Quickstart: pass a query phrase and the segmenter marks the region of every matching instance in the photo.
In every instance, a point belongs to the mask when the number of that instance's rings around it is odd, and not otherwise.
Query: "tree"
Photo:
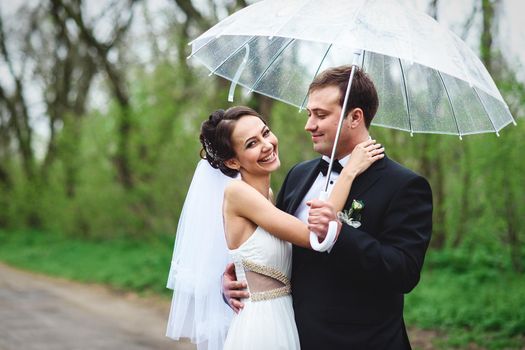
[[[26,68],[26,56],[20,64],[21,68],[18,72],[15,68],[11,53],[8,49],[6,33],[5,32],[2,17],[0,13],[0,50],[1,56],[7,67],[14,87],[10,93],[4,86],[0,85],[0,103],[4,109],[4,113],[8,116],[8,120],[7,124],[10,131],[14,133],[17,143],[17,148],[20,154],[22,160],[24,172],[28,180],[33,180],[35,163],[32,141],[33,133],[31,128],[27,102],[25,96],[24,76]],[[26,38],[34,29],[34,23],[32,20],[31,31],[27,33]]]
[[[132,129],[130,102],[126,77],[125,70],[116,63],[112,62],[110,55],[117,50],[117,46],[123,39],[133,19],[133,5],[138,1],[134,0],[129,0],[122,3],[111,3],[108,12],[110,12],[112,6],[117,15],[116,26],[113,28],[111,36],[106,40],[99,39],[95,36],[93,28],[85,21],[82,10],[82,4],[80,0],[73,1],[61,0],[51,0],[55,10],[63,9],[67,16],[66,20],[69,19],[73,20],[80,33],[80,37],[87,46],[94,52],[96,60],[100,67],[106,74],[114,96],[120,108],[120,114],[118,120],[118,134],[117,151],[114,160],[118,175],[119,182],[127,189],[132,189],[134,185],[134,181],[130,163],[130,140]]]
[[[202,33],[219,21],[217,14],[217,1],[208,0],[208,8],[212,9],[211,14],[207,16],[201,11],[200,12],[191,0],[174,0],[177,6],[185,15],[185,20],[180,26],[180,36],[178,48],[180,62],[185,61],[184,48],[190,40],[190,33]],[[252,100],[247,103],[267,118],[267,123],[271,124],[271,112],[274,104],[274,100],[265,96],[258,94],[252,94]],[[229,15],[230,14],[240,9],[249,5],[245,0],[235,0],[224,7]],[[226,88],[230,84],[222,79],[217,79],[218,83],[222,89]]]

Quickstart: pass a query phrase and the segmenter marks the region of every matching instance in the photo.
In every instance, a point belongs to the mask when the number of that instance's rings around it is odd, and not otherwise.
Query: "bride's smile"
[[[272,151],[270,154],[259,161],[261,163],[270,163],[276,160],[277,158],[277,157],[276,153]]]

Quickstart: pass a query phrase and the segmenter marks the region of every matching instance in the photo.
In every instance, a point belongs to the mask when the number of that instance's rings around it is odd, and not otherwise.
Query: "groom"
[[[302,349],[410,349],[403,317],[404,294],[409,292],[418,284],[426,250],[430,240],[432,223],[432,194],[428,183],[424,178],[386,157],[376,162],[354,181],[345,206],[345,212],[350,209],[354,200],[364,205],[361,209],[354,204],[353,220],[342,224],[337,240],[328,254],[293,246],[292,289],[294,311]],[[330,155],[351,67],[345,66],[329,69],[318,75],[309,87],[308,119],[304,129],[311,134],[314,150],[327,159]],[[362,70],[357,70],[352,84],[347,112],[340,137],[336,158],[346,162],[355,145],[370,138],[368,129],[378,107],[378,97],[373,83]],[[295,165],[286,176],[275,205],[305,221],[309,219],[306,201],[317,198],[326,178],[319,171],[321,159],[315,159]],[[224,275],[223,292],[235,310],[243,305],[235,298],[246,297],[247,293],[238,289],[240,284],[229,269]],[[310,221],[311,228],[317,232],[326,232],[326,223]],[[322,204],[318,201],[313,201],[313,208]]]

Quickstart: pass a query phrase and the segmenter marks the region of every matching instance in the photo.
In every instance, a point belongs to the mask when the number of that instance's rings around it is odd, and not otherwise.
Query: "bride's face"
[[[250,115],[241,117],[236,123],[232,135],[232,143],[236,157],[230,160],[226,163],[229,167],[234,168],[251,173],[261,174],[270,173],[278,169],[280,165],[280,161],[278,155],[278,142],[277,138],[264,123],[260,118]]]

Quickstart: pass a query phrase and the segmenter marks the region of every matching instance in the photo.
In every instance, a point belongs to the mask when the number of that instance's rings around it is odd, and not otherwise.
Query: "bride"
[[[176,339],[187,336],[202,349],[299,349],[299,340],[295,323],[290,292],[291,257],[291,244],[310,248],[309,231],[315,231],[316,218],[321,218],[328,210],[333,220],[337,220],[336,212],[341,211],[354,178],[383,156],[383,148],[373,140],[365,141],[356,148],[340,174],[328,201],[323,207],[310,210],[310,227],[295,217],[275,208],[270,187],[270,174],[279,168],[278,140],[258,113],[247,107],[237,106],[224,111],[218,109],[202,124],[200,138],[205,159],[199,163],[181,214],[168,285],[174,292],[167,332],[167,336]],[[238,280],[246,283],[250,295],[241,311],[233,316],[226,302],[222,301],[220,277],[227,261],[233,261]]]

